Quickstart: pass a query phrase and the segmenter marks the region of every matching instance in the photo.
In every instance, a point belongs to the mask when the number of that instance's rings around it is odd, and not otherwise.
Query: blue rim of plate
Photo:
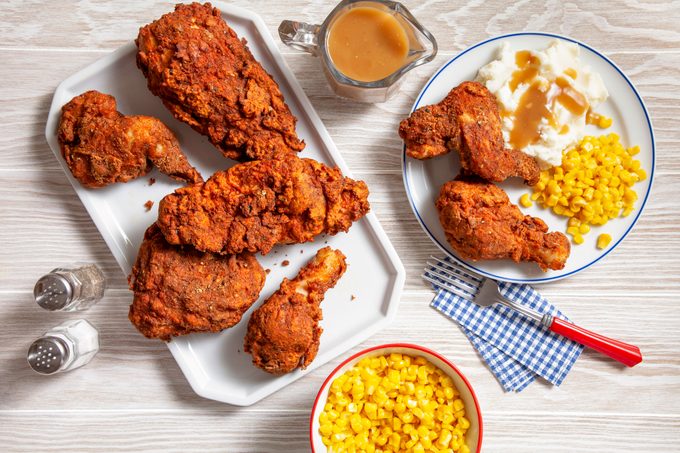
[[[644,113],[647,123],[651,140],[652,150],[652,164],[649,174],[649,187],[634,219],[628,229],[624,232],[616,243],[591,262],[577,269],[562,275],[544,278],[526,279],[509,278],[493,274],[470,264],[447,250],[446,246],[439,242],[426,225],[416,207],[412,197],[406,170],[406,145],[403,146],[402,167],[402,175],[408,200],[417,219],[423,229],[434,243],[449,257],[455,260],[474,272],[495,280],[518,283],[542,283],[559,280],[583,271],[599,261],[613,251],[629,233],[636,224],[645,207],[648,198],[652,190],[653,181],[656,163],[655,138],[651,121],[647,108],[639,93],[631,81],[619,67],[610,59],[592,47],[578,40],[557,34],[542,32],[516,32],[497,36],[477,43],[458,54],[441,67],[428,81],[419,94],[410,112],[411,113],[417,109],[422,98],[429,87],[434,81],[448,66],[467,53],[481,46],[494,41],[517,36],[542,36],[560,39],[572,42],[592,52],[608,63],[613,69],[621,75],[635,95]]]

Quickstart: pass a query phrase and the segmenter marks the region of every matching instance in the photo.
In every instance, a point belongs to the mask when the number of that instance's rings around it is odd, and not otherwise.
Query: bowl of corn
[[[325,380],[318,393],[312,409],[310,423],[310,440],[313,452],[372,452],[406,452],[423,453],[427,452],[472,453],[481,451],[483,425],[477,397],[467,379],[448,359],[431,350],[414,344],[386,344],[361,351],[342,362]]]

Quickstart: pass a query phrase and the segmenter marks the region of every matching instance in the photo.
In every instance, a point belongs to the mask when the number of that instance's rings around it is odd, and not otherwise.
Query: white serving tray
[[[257,255],[264,269],[271,269],[260,298],[239,324],[218,334],[196,334],[177,338],[168,343],[168,347],[195,392],[204,397],[236,405],[250,405],[269,395],[365,340],[389,323],[395,317],[405,278],[405,271],[393,247],[373,214],[369,214],[353,225],[348,233],[331,237],[321,236],[312,243],[277,247],[266,256]],[[75,96],[91,88],[115,96],[121,113],[148,115],[158,117],[175,132],[190,161],[206,179],[216,171],[231,167],[235,162],[227,159],[202,136],[174,118],[148,89],[146,81],[135,62],[136,46],[131,42],[63,81],[55,92],[46,127],[46,138],[71,183],[124,273],[129,275],[145,230],[156,219],[158,202],[180,185],[155,170],[147,176],[125,184],[115,184],[102,189],[85,189],[73,178],[62,157],[56,135],[61,107]],[[324,330],[317,359],[306,369],[276,378],[254,367],[249,354],[243,352],[243,339],[251,312],[278,288],[284,277],[291,278],[325,244],[343,250],[347,257],[348,270],[335,288],[328,291],[322,306],[324,318],[321,324]],[[279,52],[262,19],[252,12],[219,2],[213,2],[229,25],[247,42],[252,53],[277,82],[293,114],[298,118],[297,131],[307,147],[299,154],[340,168],[345,175],[352,176],[317,114]],[[148,200],[154,201],[154,208],[147,213],[143,205]],[[156,184],[149,186],[149,177],[156,177]],[[290,266],[281,266],[283,260],[289,260]]]

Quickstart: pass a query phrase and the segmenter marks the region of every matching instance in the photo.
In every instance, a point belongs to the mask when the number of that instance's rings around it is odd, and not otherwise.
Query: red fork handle
[[[588,347],[604,354],[624,364],[629,367],[633,367],[642,361],[642,356],[639,348],[635,346],[603,336],[556,317],[554,317],[549,329],[553,332],[566,337]]]

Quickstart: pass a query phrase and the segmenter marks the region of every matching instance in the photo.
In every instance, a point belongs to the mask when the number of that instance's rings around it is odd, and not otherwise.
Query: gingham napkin
[[[535,321],[525,317],[517,312],[500,304],[485,308],[435,285],[437,293],[430,305],[458,323],[505,390],[519,392],[525,388],[539,376],[557,386],[561,384],[582,352],[583,346],[575,342],[553,333]],[[568,320],[565,316],[529,285],[521,284],[499,283],[501,293],[510,300],[542,312]]]

